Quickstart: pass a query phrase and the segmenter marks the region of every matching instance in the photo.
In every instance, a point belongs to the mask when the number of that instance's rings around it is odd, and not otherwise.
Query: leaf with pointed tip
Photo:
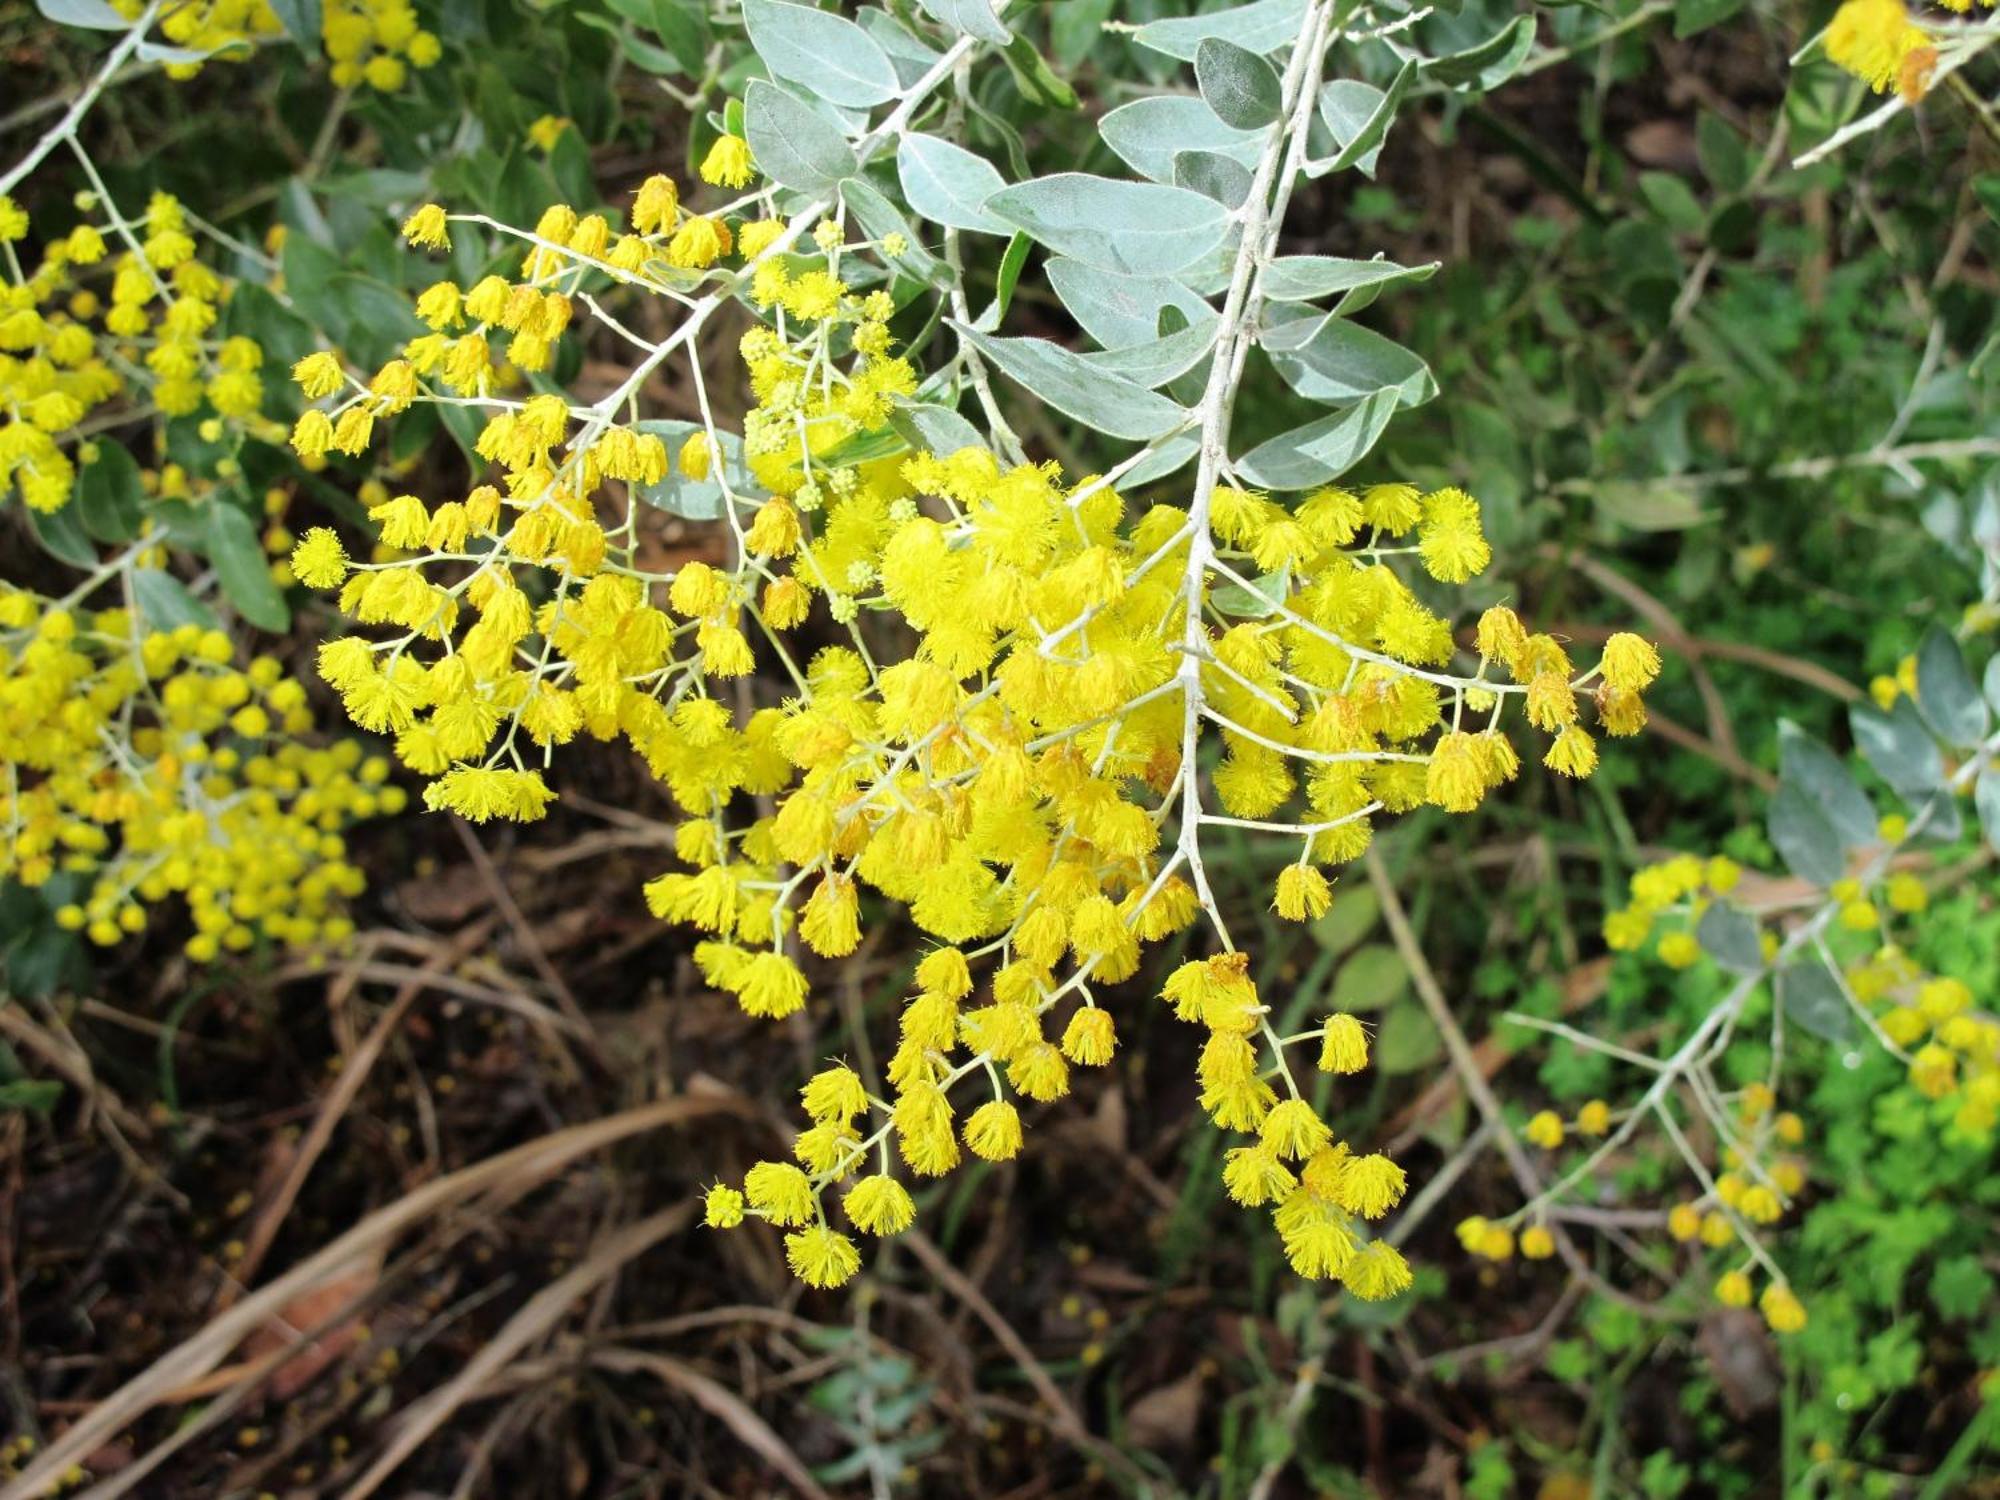
[[[1423,72],[1428,79],[1456,88],[1473,88],[1489,92],[1512,76],[1526,59],[1534,44],[1536,25],[1533,15],[1519,15],[1485,42],[1461,52],[1434,59],[1424,65]]]
[[[1846,875],[1846,863],[1838,834],[1815,802],[1797,786],[1782,783],[1769,804],[1768,830],[1771,841],[1792,873],[1820,888],[1830,887]]]
[[[812,194],[826,194],[858,171],[858,161],[850,146],[835,126],[809,106],[765,79],[752,79],[747,87],[744,106],[746,137],[759,169],[779,185]]]
[[[291,609],[271,576],[270,562],[262,544],[257,526],[245,512],[218,498],[208,504],[204,548],[223,594],[237,614],[248,623],[275,634],[290,629]]]
[[[1276,491],[1298,491],[1332,481],[1361,460],[1371,450],[1400,404],[1395,390],[1378,390],[1345,410],[1314,421],[1258,445],[1236,462],[1237,471],[1252,483]]]
[[[1043,401],[1097,431],[1116,437],[1139,439],[1155,437],[1185,422],[1188,413],[1175,403],[1137,383],[1089,364],[1081,356],[1050,341],[1034,338],[996,338],[953,319],[952,326],[1001,371]]]
[[[1434,262],[1408,267],[1382,258],[1364,260],[1312,255],[1279,257],[1268,265],[1261,285],[1265,299],[1278,302],[1310,302],[1337,293],[1344,294],[1334,310],[1342,316],[1366,306],[1382,290],[1402,282],[1423,282],[1435,275],[1442,262]]]
[[[1850,711],[1850,723],[1858,749],[1877,772],[1906,802],[1916,803],[1944,785],[1943,757],[1912,701],[1898,697],[1891,710],[1885,713],[1871,704],[1856,704]]]
[[[1265,58],[1221,36],[1207,36],[1198,43],[1194,60],[1195,79],[1202,98],[1224,123],[1242,130],[1260,130],[1277,121],[1282,105],[1282,91],[1278,75]]]
[[[1161,314],[1170,306],[1187,318],[1189,327],[1215,323],[1216,314],[1198,295],[1173,278],[1130,276],[1057,255],[1046,260],[1044,271],[1063,306],[1102,348],[1114,349],[1144,344],[1159,336]]]
[[[1340,149],[1323,170],[1332,171],[1358,167],[1366,176],[1373,177],[1377,158],[1401,101],[1415,79],[1417,63],[1407,60],[1385,91],[1358,80],[1334,80],[1322,86],[1317,104],[1320,117]]]
[[[1852,1038],[1853,1020],[1852,1012],[1838,980],[1818,958],[1811,958],[1786,967],[1777,977],[1777,991],[1786,1019],[1809,1033],[1838,1045],[1847,1043]]]
[[[1917,655],[1918,705],[1925,719],[1944,741],[1959,747],[1975,745],[1984,737],[1989,720],[1988,710],[1966,664],[1958,641],[1947,631],[1935,625],[1925,635]]]
[[[1075,173],[1061,173],[1002,188],[985,202],[984,209],[1027,233],[1046,248],[1108,269],[1137,274],[1169,274],[1184,269],[1220,245],[1228,227],[1228,215],[1219,203],[1184,189]]]
[[[1012,34],[998,18],[988,0],[918,0],[923,9],[940,22],[976,39],[1004,45],[1012,39]]]
[[[1725,970],[1740,975],[1761,973],[1765,965],[1759,930],[1754,920],[1737,908],[1724,902],[1717,902],[1709,906],[1697,923],[1696,936],[1701,947]]]
[[[1842,760],[1791,721],[1779,720],[1780,775],[1782,782],[1796,786],[1825,816],[1845,847],[1850,849],[1873,843],[1877,838],[1878,819],[1874,808]]]
[[[910,209],[924,219],[952,228],[1002,235],[1012,233],[1011,226],[984,209],[984,203],[1007,185],[999,172],[987,160],[947,140],[913,131],[904,136],[897,151],[897,172]]]
[[[1184,61],[1193,61],[1203,40],[1222,36],[1251,51],[1264,54],[1298,38],[1307,0],[1257,0],[1250,4],[1188,16],[1169,17],[1146,23],[1133,35],[1138,44]]]
[[[1261,138],[1256,133],[1237,130],[1221,121],[1201,100],[1185,95],[1158,95],[1134,100],[1106,113],[1098,123],[1098,131],[1105,144],[1132,169],[1153,182],[1172,182],[1175,155],[1188,150],[1209,150],[1227,156],[1248,168],[1257,158]]]
[[[1411,351],[1378,333],[1332,314],[1316,320],[1309,316],[1266,329],[1260,343],[1290,387],[1309,399],[1329,404],[1348,401],[1392,388],[1404,405],[1417,406],[1437,395],[1437,384],[1427,364]]]
[[[1213,345],[1217,326],[1212,322],[1199,327],[1184,327],[1146,343],[1083,355],[1086,362],[1097,368],[1111,372],[1149,388],[1156,388],[1181,376],[1201,363]],[[1178,309],[1168,308],[1166,312],[1177,313]]]
[[[797,84],[833,104],[863,109],[884,102],[899,93],[898,75],[881,48],[860,26],[836,14],[786,0],[742,0],[743,18],[752,46],[774,76]]]

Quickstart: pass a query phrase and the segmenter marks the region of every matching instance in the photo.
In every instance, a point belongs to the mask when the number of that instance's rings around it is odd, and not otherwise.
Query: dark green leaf
[[[1653,211],[1676,233],[1699,235],[1707,222],[1705,212],[1687,184],[1681,177],[1672,173],[1654,171],[1640,173],[1638,180],[1639,189]]]
[[[277,634],[290,627],[291,613],[288,604],[274,582],[256,525],[246,513],[218,498],[208,505],[205,532],[205,549],[225,598],[242,619],[261,629]]]
[[[291,41],[310,57],[316,60],[322,51],[322,0],[270,0],[271,6]]]
[[[1444,1044],[1430,1018],[1419,1005],[1407,1001],[1391,1007],[1384,1016],[1373,1046],[1371,1060],[1377,1070],[1387,1076],[1399,1076],[1428,1069],[1443,1055]]]
[[[1070,110],[1077,108],[1080,101],[1070,85],[1057,75],[1026,35],[1016,34],[1000,52],[1024,98],[1031,103],[1047,109]]]
[[[1729,18],[1742,8],[1745,0],[1676,0],[1674,11],[1674,34],[1677,39],[1682,39],[1713,26]]]
[[[1748,151],[1739,133],[1720,116],[1711,111],[1703,111],[1697,122],[1696,137],[1697,158],[1712,186],[1725,193],[1739,192],[1748,184],[1753,168]]]
[[[26,507],[30,527],[42,548],[56,558],[79,568],[90,569],[97,567],[98,555],[81,522],[80,508],[72,502],[53,512],[45,512]]]
[[[143,522],[144,496],[140,468],[123,444],[101,439],[95,444],[96,456],[79,474],[74,500],[82,527],[96,541],[113,544],[132,541],[139,535]]]
[[[1016,232],[1010,239],[997,271],[995,305],[997,322],[1005,319],[1032,245],[1026,232]]]
[[[1507,81],[1526,59],[1535,39],[1535,18],[1531,15],[1518,15],[1485,42],[1461,52],[1434,59],[1422,67],[1426,78],[1454,87],[1490,90]]]
[[[46,1080],[18,1080],[0,1084],[0,1110],[16,1110],[45,1115],[61,1099],[62,1085],[58,1082]]]
[[[191,594],[179,580],[162,569],[143,567],[134,569],[131,576],[135,603],[143,620],[154,630],[170,631],[184,624],[192,624],[205,630],[217,626],[215,615]]]

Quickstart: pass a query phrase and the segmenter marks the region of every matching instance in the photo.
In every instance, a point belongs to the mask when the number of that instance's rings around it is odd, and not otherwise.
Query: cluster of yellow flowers
[[[1775,1224],[1806,1185],[1804,1160],[1777,1149],[1804,1141],[1804,1125],[1796,1114],[1775,1111],[1775,1096],[1769,1087],[1758,1083],[1741,1091],[1722,1151],[1725,1166],[1699,1198],[1677,1202],[1667,1215],[1666,1230],[1673,1240],[1719,1250],[1735,1244],[1754,1251],[1747,1237],[1754,1226]],[[1466,1252],[1491,1261],[1505,1261],[1517,1252],[1527,1260],[1546,1259],[1556,1251],[1555,1237],[1534,1208],[1522,1213],[1530,1222],[1517,1233],[1511,1223],[1474,1216],[1461,1221],[1456,1232]],[[1521,1132],[1526,1142],[1549,1154],[1562,1150],[1573,1134],[1587,1141],[1604,1139],[1621,1118],[1604,1099],[1586,1102],[1570,1121],[1548,1108],[1533,1115]],[[1805,1327],[1806,1312],[1784,1280],[1773,1277],[1759,1303],[1772,1330],[1787,1334]],[[1719,1275],[1714,1293],[1724,1305],[1747,1306],[1752,1298],[1748,1271],[1740,1265]]]
[[[45,245],[35,270],[23,274],[11,253],[5,258],[9,278],[0,291],[0,498],[15,490],[30,508],[49,513],[66,505],[76,487],[77,465],[64,446],[88,435],[95,417],[128,416],[134,403],[146,402],[160,417],[185,417],[209,408],[203,436],[213,441],[230,425],[273,439],[284,431],[261,417],[263,349],[250,338],[215,336],[218,317],[231,286],[198,257],[182,206],[168,194],[155,193],[141,220],[130,225],[90,194],[78,200],[83,212],[105,211],[104,227],[87,221]],[[22,240],[29,231],[28,217],[12,200],[0,195],[0,247]]]
[[[1744,1089],[1737,1101],[1732,1135],[1723,1149],[1724,1167],[1700,1198],[1678,1202],[1669,1212],[1666,1231],[1673,1240],[1720,1250],[1735,1245],[1749,1247],[1746,1235],[1761,1227],[1776,1224],[1806,1186],[1806,1167],[1802,1158],[1783,1149],[1804,1143],[1805,1125],[1795,1113],[1776,1111],[1773,1090],[1757,1083]],[[1780,1334],[1800,1331],[1807,1322],[1807,1312],[1783,1278],[1771,1277],[1757,1303],[1771,1330]],[[1754,1291],[1748,1261],[1721,1272],[1714,1285],[1714,1295],[1724,1306],[1749,1306]]]
[[[405,794],[387,782],[389,764],[349,740],[315,750],[302,741],[314,729],[305,686],[267,656],[238,671],[228,635],[194,624],[149,631],[128,608],[88,611],[77,603],[0,585],[0,814],[7,835],[0,847],[0,878],[75,892],[57,911],[57,922],[107,946],[146,927],[146,907],[180,895],[193,918],[187,954],[200,961],[265,940],[290,945],[340,942],[352,931],[343,903],[362,889],[364,877],[347,859],[341,832],[356,819],[400,810]]]
[[[174,47],[206,55],[217,54],[227,57],[243,57],[258,43],[283,36],[283,25],[267,0],[187,0],[164,8],[157,24],[161,36]],[[112,8],[127,20],[137,21],[146,13],[148,0],[112,0]],[[203,61],[169,61],[164,67],[169,77],[184,81],[198,74]]]
[[[581,734],[629,742],[682,808],[676,868],[645,887],[654,914],[700,931],[699,968],[754,1016],[785,1017],[807,1001],[800,951],[840,959],[859,945],[865,887],[895,900],[938,945],[924,957],[882,1082],[835,1065],[809,1082],[795,1162],[765,1162],[709,1195],[709,1222],[726,1228],[753,1214],[786,1229],[792,1266],[814,1286],[844,1282],[859,1253],[822,1207],[835,1186],[855,1229],[897,1233],[915,1212],[890,1153],[917,1179],[1020,1149],[1021,1107],[1065,1095],[1072,1068],[1109,1062],[1118,1028],[1092,989],[1136,973],[1142,946],[1213,916],[1224,951],[1176,970],[1164,998],[1208,1034],[1199,1063],[1203,1106],[1222,1129],[1255,1133],[1226,1157],[1225,1185],[1239,1203],[1270,1207],[1293,1266],[1377,1298],[1408,1284],[1402,1258],[1360,1228],[1400,1200],[1403,1171],[1341,1143],[1293,1075],[1286,1049],[1307,1043],[1330,1075],[1366,1066],[1367,1032],[1346,1014],[1282,1038],[1207,894],[1197,839],[1207,823],[1275,831],[1298,843],[1271,896],[1282,917],[1306,921],[1329,909],[1332,868],[1364,852],[1376,816],[1428,804],[1466,813],[1519,768],[1502,716],[1517,701],[1555,771],[1582,777],[1597,761],[1585,705],[1610,735],[1636,733],[1659,658],[1638,636],[1615,636],[1589,671],[1502,606],[1480,617],[1472,676],[1448,671],[1458,644],[1398,569],[1461,583],[1489,562],[1477,502],[1462,491],[1396,482],[1320,490],[1291,507],[1239,487],[1215,489],[1200,551],[1188,507],[1134,503],[1101,477],[1068,481],[1054,464],[1004,464],[980,446],[943,454],[911,449],[889,422],[918,375],[891,347],[889,295],[866,287],[902,243],[849,243],[841,226],[687,212],[668,177],[638,188],[627,229],[558,205],[535,225],[518,277],[432,284],[416,301],[429,331],[365,377],[322,352],[294,371],[312,405],[292,436],[305,457],[366,451],[380,422],[425,399],[474,404],[489,413],[476,450],[494,467],[461,496],[434,502],[403,494],[371,507],[378,561],[359,563],[327,527],[300,538],[290,569],[383,638],[347,635],[323,647],[320,668],[359,725],[395,735],[399,759],[431,778],[425,801],[472,818],[539,818],[553,797],[541,774],[556,747]],[[739,449],[713,425],[637,422],[638,381],[690,338],[699,316],[645,354],[628,384],[588,408],[549,393],[510,396],[607,284],[641,288],[691,309],[704,281],[738,293],[766,316],[740,340],[752,398]],[[724,548],[713,560],[648,563],[638,503],[664,486],[714,493]],[[756,668],[753,633],[790,689],[781,703],[745,708],[731,684]],[[744,142],[725,135],[702,164],[709,182],[742,187],[755,170]],[[403,226],[412,244],[448,248],[453,219],[427,204]],[[1219,737],[1212,812],[1202,809],[1200,751]],[[991,1093],[961,1120],[950,1091],[969,1078]],[[810,621],[819,649],[793,648]]]
[[[1903,948],[1887,943],[1848,969],[1847,980],[1857,1000],[1872,1010],[1884,1038],[1906,1052],[1911,1085],[1929,1099],[1956,1098],[1955,1127],[1968,1136],[1988,1136],[2000,1121],[2000,1019],[1975,1007],[1971,989],[1960,979],[1926,974]]]
[[[393,92],[406,84],[409,68],[429,68],[443,56],[439,37],[424,28],[409,0],[324,0],[320,39],[331,66],[330,78],[338,88],[352,88],[364,83],[379,92]],[[186,0],[165,8],[158,23],[161,36],[176,47],[229,60],[241,60],[258,44],[284,36],[284,27],[268,0]],[[128,20],[138,21],[147,10],[147,0],[113,0],[113,8]],[[203,61],[171,61],[165,69],[170,77],[184,80],[198,74]]]
[[[1917,103],[1927,91],[1939,57],[1929,34],[1913,22],[1903,0],[1844,0],[1825,31],[1826,57],[1865,83],[1878,95],[1894,86],[1907,103]],[[1973,0],[1942,0],[1950,8],[1961,12],[1969,9]]]
[[[1844,983],[1881,1037],[1908,1067],[1910,1082],[1928,1098],[1958,1098],[1957,1126],[1968,1135],[1985,1134],[2000,1122],[2000,1020],[1975,1008],[1970,988],[1958,979],[1927,974],[1895,939],[1893,925],[1923,912],[1930,901],[1927,886],[1914,870],[1890,866],[1868,885],[1853,875],[1835,883],[1827,893],[1837,905],[1833,927],[1867,941],[1842,967]],[[1658,928],[1656,955],[1673,968],[1689,968],[1702,954],[1693,929],[1710,902],[1735,890],[1741,871],[1727,858],[1683,855],[1640,870],[1630,881],[1631,904],[1607,916],[1603,933],[1614,951],[1638,950]],[[1877,836],[1885,849],[1902,844],[1910,830],[1903,814],[1882,817]],[[1777,935],[1765,929],[1758,934],[1767,961],[1777,953]]]
[[[1889,1052],[1906,1065],[1911,1086],[1930,1100],[1957,1099],[1955,1127],[1968,1136],[1988,1136],[2000,1120],[2000,1021],[1978,1010],[1966,983],[1924,972],[1890,930],[1926,909],[1930,895],[1920,876],[1886,857],[1910,837],[1910,824],[1900,813],[1879,820],[1877,858],[1827,890],[1829,903],[1812,922],[1827,934],[1804,964],[1832,963],[1828,980]],[[1778,1111],[1772,1086],[1753,1084],[1736,1095],[1733,1117],[1697,1062],[1687,1080],[1716,1137],[1721,1166],[1712,1178],[1684,1138],[1678,1141],[1704,1191],[1670,1209],[1665,1226],[1672,1240],[1718,1250],[1737,1245],[1750,1259],[1719,1274],[1713,1293],[1724,1305],[1748,1306],[1753,1298],[1752,1267],[1761,1264],[1769,1279],[1757,1303],[1771,1329],[1784,1334],[1805,1327],[1807,1312],[1755,1239],[1755,1229],[1778,1222],[1806,1185],[1806,1165],[1793,1151],[1807,1134],[1797,1114]],[[1739,890],[1743,871],[1730,859],[1682,854],[1641,869],[1630,880],[1628,904],[1605,917],[1604,936],[1613,951],[1634,952],[1652,941],[1657,958],[1674,969],[1691,968],[1705,952],[1697,931],[1704,916]],[[1529,1120],[1523,1134],[1535,1147],[1561,1149],[1571,1129],[1585,1138],[1617,1133],[1514,1218],[1532,1218],[1628,1135],[1660,1086],[1635,1111],[1618,1117],[1603,1100],[1587,1103],[1571,1123],[1547,1109]],[[1518,1248],[1513,1223],[1474,1218],[1459,1226],[1467,1250],[1490,1259],[1506,1259]],[[1755,930],[1764,973],[1751,955],[1738,955],[1732,964],[1743,985],[1769,977],[1782,956],[1778,935],[1760,926]],[[1531,1259],[1549,1253],[1553,1244],[1532,1226],[1519,1234],[1518,1249]],[[1901,689],[1894,678],[1884,678],[1875,693],[1891,701]]]
[[[330,76],[336,87],[349,88],[363,83],[380,92],[392,92],[404,86],[410,68],[425,69],[435,64],[443,55],[439,37],[422,27],[417,13],[407,0],[325,0],[322,22],[322,42],[331,65]]]

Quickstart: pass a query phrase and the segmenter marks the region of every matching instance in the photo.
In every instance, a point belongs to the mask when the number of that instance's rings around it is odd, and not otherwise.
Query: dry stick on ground
[[[497,1187],[521,1193],[585,1155],[635,1135],[721,1113],[744,1114],[742,1106],[732,1098],[688,1097],[661,1101],[553,1133],[421,1186],[373,1214],[285,1274],[251,1294],[112,1392],[45,1448],[28,1468],[0,1489],[0,1500],[34,1500],[45,1493],[59,1475],[81,1462],[175,1390],[209,1373],[250,1333],[286,1308],[298,1295],[348,1267],[438,1211]]]
[[[522,993],[448,974],[429,974],[427,988],[475,1003],[489,1006],[519,1016],[552,1041],[557,1033],[566,1032],[580,1037],[585,1034],[571,1020]],[[400,985],[424,973],[420,966],[377,961],[365,961],[344,966],[340,974],[347,980]],[[289,965],[275,972],[273,982],[289,982],[318,976],[326,970],[323,962],[314,961]]]
[[[1443,1039],[1453,1067],[1483,1119],[1493,1126],[1494,1140],[1526,1199],[1534,1199],[1543,1190],[1539,1175],[1506,1122],[1498,1100],[1456,1020],[1413,931],[1399,897],[1376,848],[1371,846],[1363,858],[1393,943],[1409,971],[1416,991]],[[1547,1223],[1559,1254],[1574,1275],[1587,1281],[1594,1291],[1656,1321],[1674,1319],[1676,1315],[1607,1283],[1584,1258],[1560,1221]]]
[[[965,1303],[994,1335],[1043,1403],[1050,1425],[1059,1434],[1097,1459],[1133,1478],[1150,1482],[1141,1470],[1120,1450],[1091,1433],[1073,1406],[1023,1340],[987,1298],[921,1231],[912,1230],[899,1237],[899,1243],[910,1250],[933,1278],[949,1293]]]
[[[221,1369],[162,1395],[160,1404],[204,1403],[155,1446],[78,1496],[74,1500],[116,1500],[136,1488],[173,1455],[219,1428],[265,1389],[291,1360],[307,1355],[317,1340],[361,1319],[389,1296],[388,1287],[409,1267],[435,1253],[435,1247],[419,1248],[362,1290],[316,1320],[292,1331],[292,1337],[258,1356]]]
[[[365,1500],[466,1402],[476,1398],[488,1380],[500,1374],[525,1348],[548,1335],[582,1298],[652,1246],[686,1228],[695,1218],[695,1202],[689,1199],[623,1228],[600,1241],[577,1265],[534,1295],[451,1379],[409,1408],[386,1448],[356,1482],[343,1491],[342,1500]]]
[[[613,1372],[650,1374],[688,1397],[719,1420],[807,1500],[832,1500],[796,1455],[761,1417],[728,1387],[679,1360],[646,1351],[615,1347],[591,1348],[587,1357],[593,1366]]]
[[[254,1278],[311,1171],[397,1028],[435,974],[445,971],[485,940],[495,924],[491,917],[471,925],[442,948],[406,982],[354,1053],[348,1057],[305,1137],[300,1142],[285,1177],[253,1222],[242,1259],[219,1289],[213,1311],[226,1311]]]
[[[561,1009],[582,1031],[593,1062],[606,1071],[609,1067],[582,1007],[513,897],[500,873],[468,823],[459,818],[453,818],[453,825],[483,879],[533,965],[557,999]],[[575,1064],[564,1051],[561,1055],[572,1071]]]
[[[78,1090],[84,1101],[87,1112],[102,1115],[101,1131],[134,1176],[153,1184],[185,1208],[187,1199],[165,1183],[133,1148],[131,1140],[147,1140],[152,1133],[146,1122],[126,1107],[114,1094],[97,1080],[87,1053],[71,1038],[46,1030],[24,1014],[19,1004],[0,1004],[0,1033],[39,1057],[49,1068]]]
[[[1461,1367],[1499,1355],[1512,1364],[1520,1364],[1536,1357],[1554,1337],[1586,1291],[1583,1281],[1572,1280],[1533,1327],[1523,1332],[1454,1349],[1422,1356],[1415,1366],[1417,1373],[1426,1373],[1448,1364]]]

